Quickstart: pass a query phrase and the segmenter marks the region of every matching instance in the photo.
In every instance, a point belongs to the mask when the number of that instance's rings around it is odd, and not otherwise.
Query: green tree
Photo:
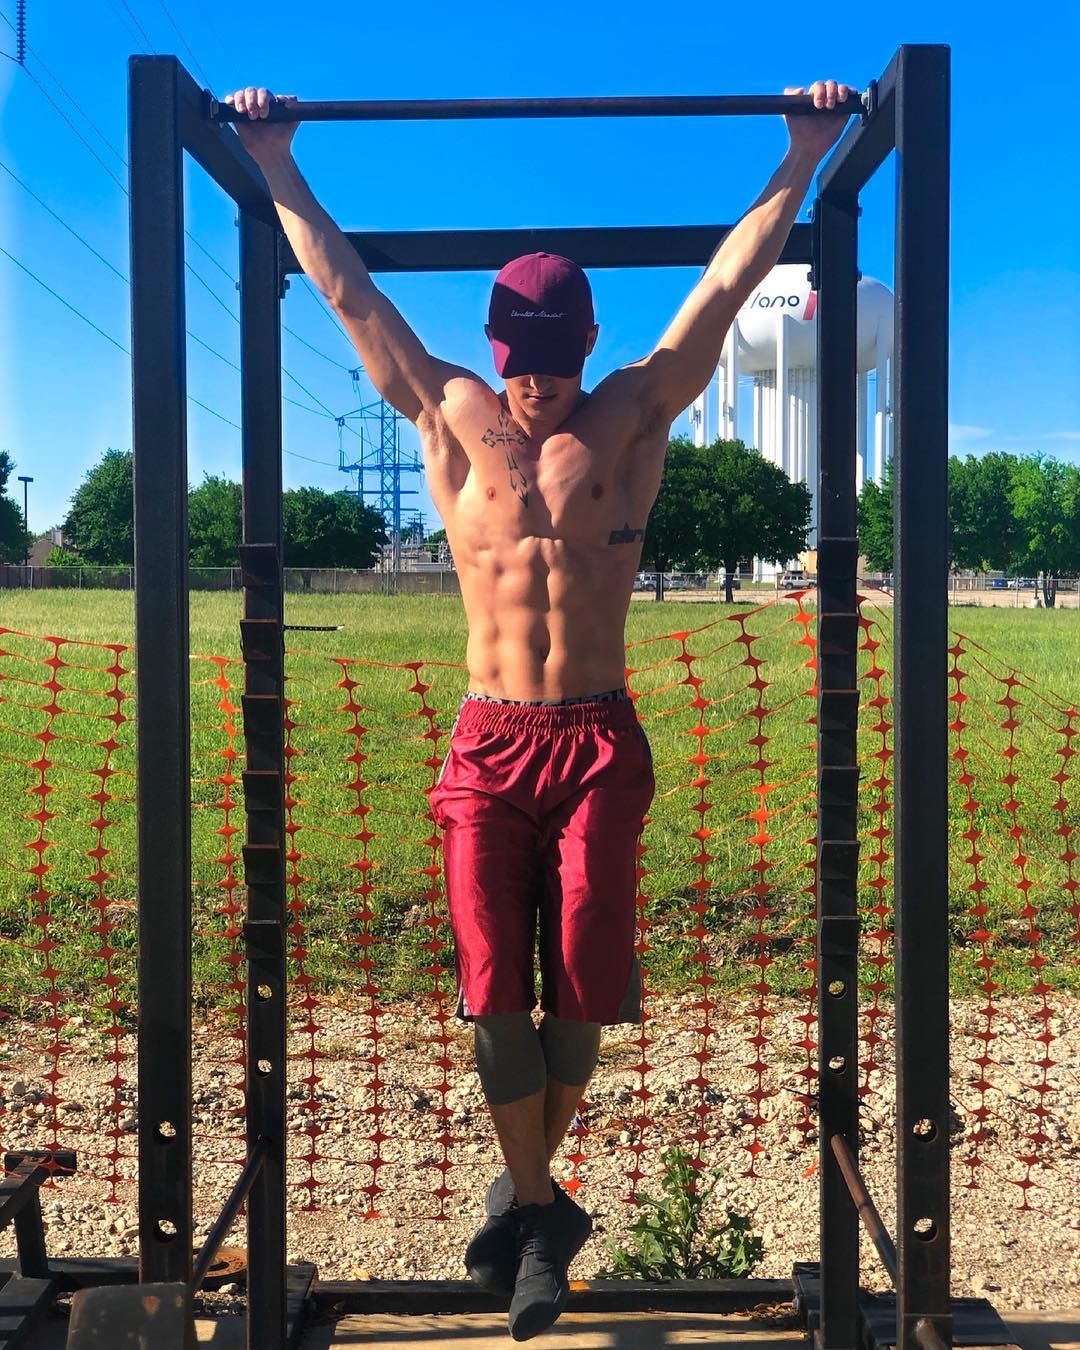
[[[291,567],[344,567],[367,568],[374,565],[380,545],[387,541],[384,519],[375,509],[361,502],[354,492],[342,491],[328,493],[313,486],[285,491],[283,501],[285,545],[285,565]]]
[[[229,567],[237,565],[242,523],[242,496],[240,484],[216,476],[204,475],[204,482],[188,493],[189,554],[191,565],[199,567]]]
[[[860,552],[873,570],[887,573],[893,570],[893,518],[894,484],[892,460],[886,463],[882,484],[869,479],[865,482],[857,502],[857,525]]]
[[[700,448],[684,437],[669,442],[659,493],[648,521],[643,552],[660,573],[673,567],[706,570],[723,565],[727,574],[726,599],[732,601],[732,580],[742,560],[754,557],[780,563],[796,556],[806,545],[810,521],[811,497],[806,485],[792,482],[784,472],[739,440],[720,440]]]
[[[693,565],[702,569],[724,566],[726,573],[726,600],[732,602],[732,581],[741,560],[756,557],[775,564],[794,558],[806,547],[811,517],[812,496],[804,483],[791,481],[785,472],[739,440],[719,440],[701,449],[701,480],[692,505],[699,541]]]
[[[7,494],[7,484],[11,473],[16,466],[7,451],[0,451],[0,562],[23,562],[27,549],[27,539],[22,509]]]
[[[54,546],[43,562],[45,567],[54,568],[76,567],[81,565],[82,559],[76,554],[61,546]]]
[[[63,525],[64,535],[87,563],[102,565],[131,565],[133,561],[133,497],[131,453],[109,447],[99,463],[89,470],[73,497],[68,515]]]
[[[1056,601],[1057,578],[1080,570],[1080,467],[1032,454],[1017,460],[1012,477],[1010,499],[1019,534],[1019,548],[1016,560],[1016,570],[1042,576],[1043,603],[1052,608]]]
[[[703,460],[700,452],[689,439],[681,437],[671,440],[668,444],[660,487],[645,528],[642,556],[650,561],[657,573],[656,592],[658,600],[663,598],[662,573],[676,566],[693,567],[699,541],[694,513],[689,507],[703,481]],[[627,521],[628,528],[635,527]]]
[[[427,535],[425,541],[426,544],[436,544],[448,542],[446,530],[441,528]]]
[[[949,510],[951,537],[950,554],[954,567],[976,571],[998,570],[1007,572],[1014,570],[1017,554],[1021,546],[1020,534],[1011,499],[1011,488],[1019,461],[1015,455],[995,452],[981,456],[951,457],[949,463]]]

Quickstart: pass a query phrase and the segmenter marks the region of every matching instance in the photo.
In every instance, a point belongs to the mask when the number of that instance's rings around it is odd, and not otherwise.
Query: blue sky
[[[382,5],[374,17],[345,6],[218,6],[181,0],[29,1],[27,71],[15,66],[14,0],[0,3],[0,161],[0,244],[20,265],[0,253],[0,446],[31,476],[30,525],[37,530],[61,520],[72,492],[106,447],[131,444],[129,361],[128,286],[126,167],[126,58],[135,51],[175,54],[219,95],[248,82],[307,98],[471,97],[629,93],[768,92],[830,74],[861,87],[882,70],[900,42],[948,42],[953,50],[952,449],[961,452],[1006,449],[1080,458],[1080,187],[1073,99],[1078,10],[1071,5],[958,4],[729,6],[692,0],[678,8],[552,0],[538,8],[492,3]],[[294,154],[316,195],[345,229],[717,222],[736,219],[767,179],[786,143],[779,119],[314,125],[299,129]],[[359,358],[305,281],[295,278],[284,307],[284,356],[286,394],[316,411],[285,405],[286,484],[339,488],[353,481],[337,471],[337,415],[357,406],[348,370]],[[187,185],[188,301],[190,395],[232,422],[239,421],[237,298],[233,209],[190,160]],[[600,339],[586,382],[649,350],[696,276],[690,271],[594,272]],[[386,278],[381,283],[434,353],[491,372],[482,331],[489,275]],[[892,171],[886,164],[864,196],[859,263],[866,272],[892,283]],[[209,472],[239,477],[239,431],[189,404],[190,479]],[[438,523],[422,483],[412,483],[429,524]],[[102,255],[96,257],[45,206]]]

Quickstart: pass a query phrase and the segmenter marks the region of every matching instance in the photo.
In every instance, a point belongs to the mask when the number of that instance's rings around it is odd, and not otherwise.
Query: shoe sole
[[[514,1341],[523,1341],[539,1335],[554,1325],[565,1309],[569,1291],[569,1282],[568,1277],[561,1286],[556,1307],[536,1305],[535,1313],[521,1315],[510,1333]],[[574,1245],[567,1260],[567,1269],[592,1233],[592,1222],[590,1216],[588,1228],[580,1239]]]
[[[569,1290],[568,1280],[561,1286],[557,1306],[536,1306],[534,1310],[519,1317],[515,1325],[510,1331],[512,1339],[516,1341],[528,1340],[546,1331],[558,1320],[565,1308]]]
[[[466,1272],[469,1279],[483,1291],[496,1297],[508,1299],[512,1298],[514,1290],[513,1284],[508,1285],[499,1283],[485,1277],[479,1268],[466,1265]]]

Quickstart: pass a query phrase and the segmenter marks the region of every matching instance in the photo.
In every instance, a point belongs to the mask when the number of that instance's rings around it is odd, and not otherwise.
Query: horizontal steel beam
[[[872,110],[864,120],[848,128],[818,175],[818,196],[834,196],[854,198],[892,150],[895,142],[895,93],[900,54],[899,50],[873,89]]]
[[[496,271],[512,258],[535,251],[545,251],[573,258],[580,266],[593,268],[679,266],[702,267],[731,228],[730,224],[695,226],[673,226],[416,231],[376,233],[349,233],[347,237],[371,272]],[[811,226],[804,224],[793,225],[779,262],[809,263],[811,255]],[[282,240],[282,265],[285,275],[302,271],[288,243]]]
[[[232,199],[239,207],[265,223],[278,226],[277,213],[261,172],[242,146],[235,133],[213,125],[207,118],[208,97],[174,56],[130,56],[129,61],[129,79],[136,79],[138,71],[170,67],[174,69],[179,121],[180,139],[182,146]]]
[[[421,100],[358,100],[271,102],[267,120],[284,122],[321,121],[457,120],[524,118],[791,115],[817,114],[851,116],[870,108],[870,90],[832,110],[815,109],[812,95],[737,95]],[[247,116],[228,104],[209,98],[209,116],[215,122],[235,122]]]
[[[711,1313],[749,1311],[763,1303],[790,1302],[793,1291],[791,1280],[788,1279],[675,1280],[660,1282],[629,1280],[593,1280],[573,1282],[567,1304],[567,1313],[596,1313],[649,1311]],[[463,1314],[505,1311],[506,1299],[484,1291],[470,1281],[373,1280],[369,1281],[315,1281],[310,1290],[311,1307],[316,1314],[331,1311],[367,1314]]]

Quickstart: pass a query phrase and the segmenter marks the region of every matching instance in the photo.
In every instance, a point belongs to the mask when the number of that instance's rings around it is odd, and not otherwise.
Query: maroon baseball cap
[[[591,287],[583,270],[574,262],[559,255],[540,252],[519,257],[506,264],[495,279],[489,309],[490,338],[497,372],[503,378],[533,374],[570,378],[579,374],[584,366],[588,334],[595,323]]]

